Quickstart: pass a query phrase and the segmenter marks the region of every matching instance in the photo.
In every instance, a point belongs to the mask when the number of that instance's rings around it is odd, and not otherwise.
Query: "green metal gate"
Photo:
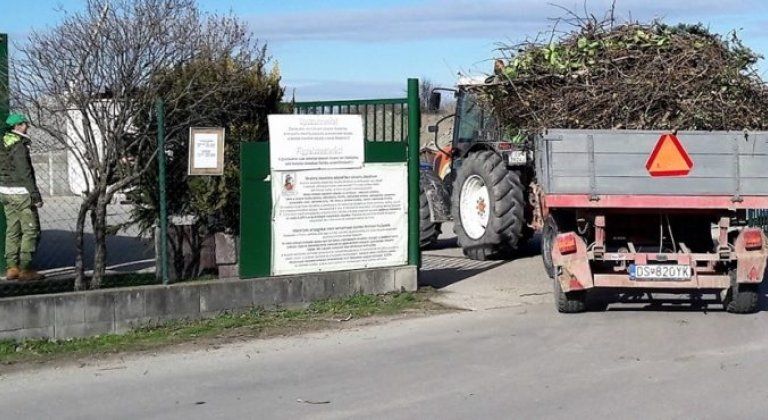
[[[408,162],[408,265],[420,266],[419,233],[419,155],[421,116],[418,89],[418,79],[408,79],[407,97],[390,99],[302,102],[292,104],[291,112],[295,114],[357,114],[363,117],[366,163]],[[241,144],[241,203],[240,276],[244,278],[267,277],[271,274],[271,224],[272,210],[271,183],[266,181],[270,176],[269,142],[258,142]]]

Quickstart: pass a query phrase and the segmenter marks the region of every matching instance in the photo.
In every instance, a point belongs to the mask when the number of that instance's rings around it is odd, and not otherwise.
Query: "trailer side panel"
[[[744,196],[768,196],[768,132],[680,132],[675,134],[693,162],[693,167],[687,175],[671,177],[652,177],[646,168],[646,164],[660,138],[669,132],[622,130],[551,130],[537,138],[537,168],[539,181],[546,194],[582,194],[594,197],[606,195],[723,196],[739,197]]]

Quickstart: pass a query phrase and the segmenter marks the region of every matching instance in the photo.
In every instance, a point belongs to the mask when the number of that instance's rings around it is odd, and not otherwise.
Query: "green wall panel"
[[[271,213],[272,207],[271,182],[266,180],[270,174],[269,147],[269,142],[258,142],[254,143],[242,143],[241,148],[241,208],[240,221],[241,229],[240,252],[240,278],[268,277],[271,273]]]
[[[405,162],[407,159],[407,143],[401,142],[373,142],[367,141],[365,144],[365,161],[368,163],[382,163]]]

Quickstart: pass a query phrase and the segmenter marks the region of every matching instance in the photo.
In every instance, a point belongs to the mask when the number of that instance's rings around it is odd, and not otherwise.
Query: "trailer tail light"
[[[557,239],[557,243],[558,249],[561,255],[567,255],[575,253],[577,250],[577,239],[575,234],[570,233],[568,234],[560,235]]]
[[[744,232],[745,249],[750,251],[755,250],[759,250],[763,248],[763,236],[761,231],[757,229],[749,229]]]

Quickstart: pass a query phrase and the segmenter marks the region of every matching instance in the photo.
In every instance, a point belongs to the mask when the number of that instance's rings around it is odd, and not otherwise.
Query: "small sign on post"
[[[189,161],[188,174],[191,176],[223,176],[224,166],[225,128],[199,127],[191,127],[189,137]]]

